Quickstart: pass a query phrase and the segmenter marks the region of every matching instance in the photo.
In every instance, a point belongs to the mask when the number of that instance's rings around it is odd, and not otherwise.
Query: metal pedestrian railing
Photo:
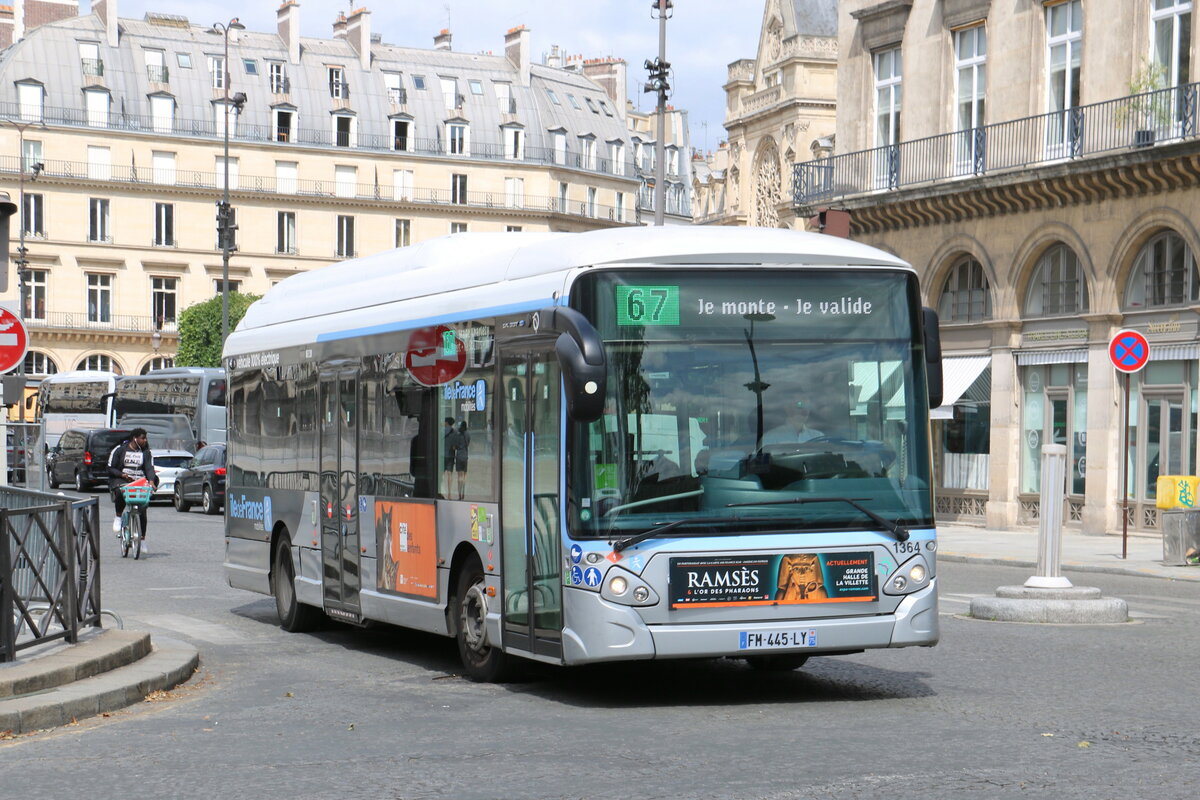
[[[793,167],[793,201],[798,208],[833,202],[852,196],[1073,160],[1200,137],[1197,118],[1199,82],[1169,88],[1068,109],[800,163]]]
[[[85,498],[0,486],[0,662],[14,661],[20,650],[59,639],[75,643],[83,626],[99,627],[101,610],[98,497]]]

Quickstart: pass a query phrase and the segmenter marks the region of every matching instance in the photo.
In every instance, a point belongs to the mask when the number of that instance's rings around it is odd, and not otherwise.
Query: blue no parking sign
[[[1144,335],[1136,331],[1126,329],[1118,332],[1111,340],[1109,346],[1110,359],[1117,370],[1124,373],[1135,373],[1144,368],[1149,359],[1150,351],[1149,345]]]

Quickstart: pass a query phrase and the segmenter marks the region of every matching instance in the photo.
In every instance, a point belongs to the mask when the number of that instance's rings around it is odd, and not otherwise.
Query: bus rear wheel
[[[809,656],[792,653],[781,653],[777,654],[745,657],[748,664],[756,670],[770,672],[783,672],[792,671],[801,667],[807,662]]]
[[[476,682],[502,682],[509,679],[513,672],[510,658],[500,648],[489,643],[486,628],[487,604],[483,572],[478,562],[473,560],[464,566],[459,575],[452,608],[456,639],[461,660],[467,677]]]
[[[281,628],[289,632],[303,632],[315,629],[319,624],[323,615],[319,609],[298,602],[294,585],[295,573],[292,560],[290,539],[285,535],[279,538],[275,550],[273,568],[271,574],[271,584]]]

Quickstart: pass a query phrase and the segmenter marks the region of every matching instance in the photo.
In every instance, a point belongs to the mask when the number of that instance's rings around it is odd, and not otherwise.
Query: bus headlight
[[[899,595],[911,593],[921,589],[928,585],[931,571],[928,563],[925,559],[924,555],[918,554],[903,563],[884,584],[883,593],[889,595]]]
[[[614,566],[608,569],[605,579],[601,587],[601,596],[606,600],[623,605],[638,606],[654,605],[659,602],[659,598],[652,588],[639,576],[620,567]]]

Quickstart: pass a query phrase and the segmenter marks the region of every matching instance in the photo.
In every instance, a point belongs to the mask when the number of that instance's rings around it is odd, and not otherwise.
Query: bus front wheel
[[[454,607],[455,634],[459,652],[467,677],[476,682],[502,682],[511,675],[510,659],[497,647],[488,642],[486,627],[487,603],[483,573],[478,561],[471,560],[460,572],[453,601]]]
[[[315,629],[321,621],[322,613],[319,609],[299,603],[296,596],[294,583],[295,573],[292,560],[290,541],[285,534],[279,538],[275,550],[274,564],[271,574],[271,586],[276,602],[277,612],[281,628],[289,632],[303,632]]]

